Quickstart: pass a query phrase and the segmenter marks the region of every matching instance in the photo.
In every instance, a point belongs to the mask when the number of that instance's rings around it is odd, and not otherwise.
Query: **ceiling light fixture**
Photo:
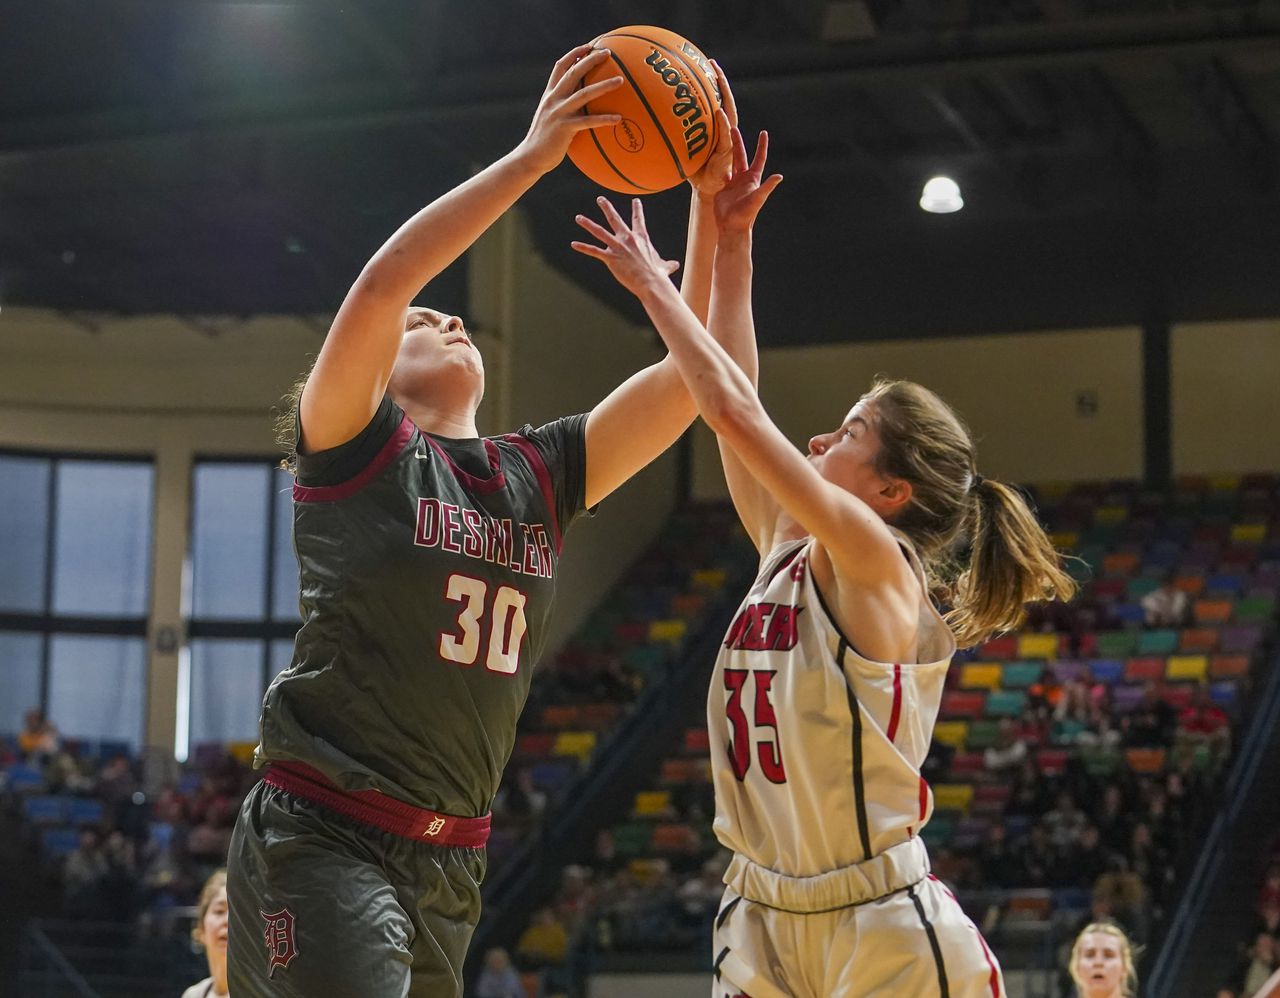
[[[936,176],[929,179],[924,185],[919,204],[924,211],[939,214],[959,211],[964,205],[959,186],[954,180],[946,176]]]

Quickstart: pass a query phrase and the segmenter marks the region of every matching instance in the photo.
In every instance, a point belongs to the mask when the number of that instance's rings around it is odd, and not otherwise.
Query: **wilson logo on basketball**
[[[704,148],[709,141],[707,122],[702,121],[703,113],[692,88],[684,79],[680,71],[672,67],[669,60],[655,47],[644,60],[672,91],[676,101],[672,104],[672,111],[684,127],[683,135],[687,154],[690,158]]]

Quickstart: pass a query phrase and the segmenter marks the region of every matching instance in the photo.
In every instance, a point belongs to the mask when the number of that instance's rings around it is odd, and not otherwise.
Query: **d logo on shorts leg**
[[[294,914],[286,908],[273,913],[259,911],[266,923],[264,936],[269,958],[269,977],[276,967],[287,967],[289,963],[297,954],[294,930],[295,922]]]

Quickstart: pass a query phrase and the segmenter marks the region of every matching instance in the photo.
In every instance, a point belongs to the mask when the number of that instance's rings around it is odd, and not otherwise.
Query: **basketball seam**
[[[611,51],[610,55],[630,84],[637,98],[648,113],[664,144],[667,148],[674,164],[682,180],[688,180],[679,157],[672,143],[655,112],[644,93],[624,63]],[[660,48],[658,44],[649,39],[640,38]]]
[[[637,183],[623,173],[610,158],[596,135],[596,128],[586,130],[604,162],[617,176],[630,185],[640,191],[651,193],[656,193],[656,189],[651,189]],[[584,88],[584,81],[580,80],[578,86],[579,91]],[[585,106],[582,112],[585,116],[588,112]]]
[[[715,111],[717,105],[702,75],[701,67],[693,64],[679,52],[647,36],[614,32],[609,37],[621,37],[644,41],[665,52],[670,56],[677,59],[685,66],[689,76],[702,92],[708,108],[708,113],[712,126],[712,134],[714,139],[716,130]],[[712,145],[714,150],[714,141]]]
[[[697,65],[690,63],[681,52],[671,49],[659,42],[643,35],[627,35],[621,32],[611,32],[610,38],[633,38],[637,41],[649,42],[655,49],[661,49],[673,59],[679,59],[689,74],[689,78],[697,84],[699,89],[703,94],[703,98],[707,103],[707,114],[712,124],[712,139],[716,138],[716,103],[703,76],[703,70]],[[713,140],[712,149],[717,147]],[[685,175],[683,170],[680,175]]]

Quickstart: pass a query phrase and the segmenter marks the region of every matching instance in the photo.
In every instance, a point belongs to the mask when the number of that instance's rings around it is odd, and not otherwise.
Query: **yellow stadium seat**
[[[575,757],[584,762],[590,757],[596,747],[596,733],[591,731],[562,731],[557,735],[551,753],[556,756],[570,756]]]
[[[1042,496],[1050,498],[1060,498],[1068,494],[1073,487],[1071,483],[1062,481],[1040,483],[1038,490]]]
[[[722,588],[725,583],[727,575],[724,569],[714,568],[696,570],[692,576],[691,580],[695,588],[702,591],[713,592]]]
[[[1231,529],[1231,539],[1233,543],[1250,544],[1259,544],[1265,540],[1267,531],[1267,525],[1260,523],[1234,524]]]
[[[652,621],[649,626],[648,640],[652,642],[665,642],[671,644],[678,644],[684,637],[687,627],[686,621],[678,618]]]
[[[938,742],[959,749],[963,749],[968,735],[968,721],[938,721],[935,726],[933,738]]]
[[[1062,550],[1074,550],[1078,544],[1079,540],[1079,533],[1076,531],[1061,531],[1050,534],[1050,538],[1055,548]]]
[[[986,663],[972,662],[964,665],[961,673],[960,686],[965,689],[981,689],[992,690],[997,689],[1001,686],[1002,668],[999,663]]]
[[[935,809],[958,811],[967,815],[974,796],[974,786],[970,784],[938,784],[933,786]]]
[[[227,748],[228,754],[241,763],[245,765],[251,765],[256,747],[256,741],[237,741],[228,743]]]
[[[1167,658],[1166,679],[1173,681],[1194,681],[1201,682],[1206,679],[1208,668],[1208,657],[1203,655],[1174,655]]]
[[[1124,522],[1128,517],[1129,511],[1126,506],[1119,505],[1099,506],[1095,512],[1095,523],[1104,524],[1116,524]]]
[[[1018,658],[1023,660],[1030,659],[1050,659],[1056,657],[1058,653],[1058,638],[1057,634],[1025,633],[1018,636]]]
[[[663,817],[671,812],[671,794],[663,789],[656,791],[641,791],[636,794],[633,812],[636,817]]]
[[[1236,475],[1218,475],[1210,477],[1209,482],[1210,489],[1217,491],[1225,491],[1230,492],[1238,490],[1240,486],[1240,477]]]

